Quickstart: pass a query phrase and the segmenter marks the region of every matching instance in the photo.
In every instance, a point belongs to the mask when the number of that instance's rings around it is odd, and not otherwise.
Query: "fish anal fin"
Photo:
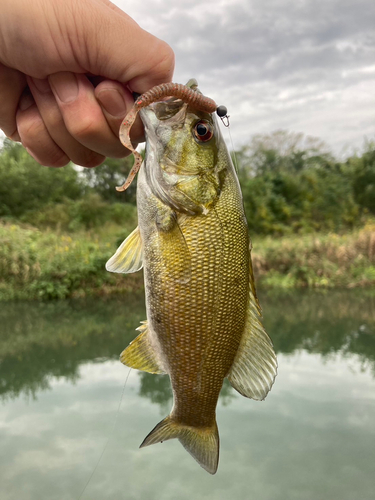
[[[148,324],[146,320],[138,329],[141,333],[129,345],[120,355],[120,359],[122,363],[129,367],[155,374],[164,374],[165,371],[160,360],[157,355],[157,353],[150,342]]]
[[[250,279],[249,302],[245,327],[235,359],[231,368],[227,376],[232,386],[242,395],[256,400],[264,400],[272,386],[277,373],[277,361],[272,342],[265,330],[261,322],[260,306],[256,295],[251,263],[250,264]]]
[[[143,247],[139,229],[138,226],[124,241],[120,246],[114,255],[110,258],[106,264],[106,270],[115,273],[133,273],[139,270],[143,267]]]
[[[219,457],[219,436],[216,421],[209,427],[195,427],[182,424],[175,420],[169,415],[157,425],[145,438],[140,447],[144,447],[171,439],[177,438],[185,448],[199,464],[202,467],[211,474],[215,474],[217,470]]]

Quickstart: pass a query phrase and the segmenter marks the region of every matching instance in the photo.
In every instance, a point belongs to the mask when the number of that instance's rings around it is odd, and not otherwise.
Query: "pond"
[[[176,439],[139,450],[139,445],[147,434],[171,409],[171,394],[168,377],[151,375],[128,369],[118,361],[118,355],[136,335],[135,329],[145,317],[143,295],[131,295],[116,299],[47,303],[11,303],[0,305],[0,499],[5,500],[66,500],[91,499],[162,500],[189,499],[242,500],[249,497],[258,500],[369,500],[374,498],[375,478],[375,298],[361,291],[332,291],[324,293],[302,292],[270,294],[260,294],[266,328],[273,340],[279,363],[279,373],[273,388],[264,403],[242,397],[225,383],[216,412],[221,442],[219,469],[214,477],[200,468]]]

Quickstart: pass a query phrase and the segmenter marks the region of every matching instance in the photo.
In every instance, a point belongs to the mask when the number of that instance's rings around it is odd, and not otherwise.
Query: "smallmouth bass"
[[[152,373],[166,373],[170,377],[174,400],[172,412],[146,436],[141,447],[176,438],[205,470],[212,474],[217,471],[219,455],[219,438],[215,415],[218,398],[225,376],[240,394],[256,400],[263,400],[271,388],[276,375],[277,363],[272,344],[261,323],[261,311],[256,294],[251,259],[251,247],[239,183],[230,157],[213,114],[195,109],[181,99],[173,98],[151,104],[140,110],[146,136],[146,157],[139,171],[137,189],[138,225],[107,263],[107,271],[129,273],[144,269],[147,318],[138,329],[141,333],[122,353],[120,359],[127,366]],[[199,93],[195,80],[191,80],[187,86]]]

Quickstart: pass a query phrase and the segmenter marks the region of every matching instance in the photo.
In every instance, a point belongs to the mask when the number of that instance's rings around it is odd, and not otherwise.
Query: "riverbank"
[[[314,288],[347,288],[370,287],[375,285],[375,223],[373,221],[367,223],[363,228],[340,235],[335,233],[323,234],[316,233],[304,235],[298,235],[276,238],[271,237],[255,240],[253,254],[254,272],[262,286],[269,288],[299,288],[303,287]]]
[[[142,272],[125,276],[110,273],[105,270],[105,264],[132,228],[126,228],[113,224],[95,230],[67,233],[54,230],[42,230],[29,226],[2,222],[0,226],[0,301],[19,300],[48,300],[101,295],[113,295],[131,291],[140,291],[143,286]],[[279,237],[253,238],[253,262],[257,285],[266,288],[343,288],[370,287],[375,285],[375,223],[368,222],[362,229],[343,234],[313,234]]]

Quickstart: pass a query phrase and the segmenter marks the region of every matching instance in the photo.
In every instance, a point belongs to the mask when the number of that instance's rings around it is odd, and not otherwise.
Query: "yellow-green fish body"
[[[247,397],[263,400],[271,387],[276,373],[276,359],[271,342],[260,322],[260,310],[255,291],[250,254],[250,244],[239,184],[229,155],[215,119],[212,115],[194,110],[181,101],[175,100],[150,106],[140,113],[146,129],[146,158],[138,176],[137,199],[139,226],[125,241],[107,265],[107,269],[116,272],[133,272],[144,267],[147,319],[139,329],[141,333],[120,356],[125,365],[155,373],[168,373],[172,384],[174,403],[171,413],[152,430],[141,447],[176,437],[201,465],[210,473],[216,473],[219,453],[219,440],[215,416],[217,402],[224,378],[228,377],[234,388]]]

